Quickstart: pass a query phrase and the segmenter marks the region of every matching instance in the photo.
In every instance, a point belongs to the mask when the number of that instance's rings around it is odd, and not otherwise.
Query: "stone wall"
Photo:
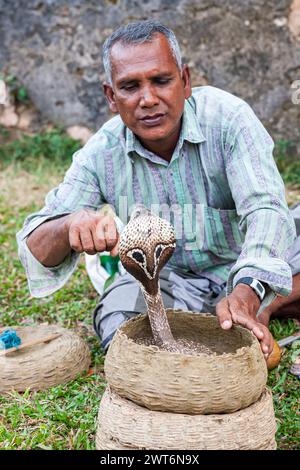
[[[108,118],[108,111],[102,91],[101,82],[104,78],[101,60],[101,45],[110,32],[121,24],[138,19],[156,18],[174,30],[181,44],[184,60],[191,65],[194,86],[207,83],[236,94],[249,102],[275,139],[290,139],[296,142],[300,155],[300,104],[293,104],[291,84],[296,80],[300,80],[300,0],[71,0],[0,0],[0,68],[2,72],[14,74],[27,89],[30,97],[43,114],[54,121],[68,126],[79,124],[95,129]]]

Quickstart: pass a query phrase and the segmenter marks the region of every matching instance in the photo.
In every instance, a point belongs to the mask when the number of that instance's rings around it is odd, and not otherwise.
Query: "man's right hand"
[[[102,214],[86,209],[82,209],[67,216],[66,223],[68,228],[70,248],[79,253],[85,252],[90,255],[94,255],[98,252],[109,251],[112,257],[118,255],[119,236],[115,222],[112,216]]]
[[[72,249],[78,253],[86,252],[88,254],[93,254],[104,251],[109,251],[113,257],[118,254],[119,236],[115,222],[112,216],[106,215],[87,209],[81,209],[76,212],[45,222],[37,227],[27,238],[27,246],[35,258],[46,267],[54,267],[59,265],[70,253]]]

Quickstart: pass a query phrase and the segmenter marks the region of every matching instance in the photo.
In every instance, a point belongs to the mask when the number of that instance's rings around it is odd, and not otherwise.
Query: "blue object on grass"
[[[1,334],[0,335],[0,350],[7,349],[14,347],[18,347],[21,343],[21,340],[17,335],[16,331],[13,329],[7,329]]]

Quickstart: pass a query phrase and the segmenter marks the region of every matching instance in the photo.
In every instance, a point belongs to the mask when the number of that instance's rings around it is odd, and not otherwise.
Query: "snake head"
[[[119,251],[120,259],[125,269],[138,280],[149,294],[154,295],[158,292],[159,281],[159,273],[172,255],[174,251],[176,244],[175,232],[171,224],[167,221],[157,216],[146,209],[139,207],[133,213],[129,222],[123,231],[120,238]]]

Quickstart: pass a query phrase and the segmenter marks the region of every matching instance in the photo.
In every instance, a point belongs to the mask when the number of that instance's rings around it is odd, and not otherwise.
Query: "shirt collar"
[[[177,148],[181,148],[185,140],[194,144],[200,143],[206,140],[201,129],[198,119],[194,110],[189,100],[186,100],[185,103],[183,115],[182,126]],[[130,129],[126,126],[126,150],[127,156],[134,152],[145,158],[149,158],[153,159],[154,154],[145,149],[142,145],[138,139]],[[160,160],[161,160],[159,156],[155,156]]]
[[[199,121],[191,103],[192,97],[191,100],[186,100],[184,109],[183,118],[183,123],[180,138],[183,142],[185,140],[195,144],[203,142],[206,140],[201,129]]]

